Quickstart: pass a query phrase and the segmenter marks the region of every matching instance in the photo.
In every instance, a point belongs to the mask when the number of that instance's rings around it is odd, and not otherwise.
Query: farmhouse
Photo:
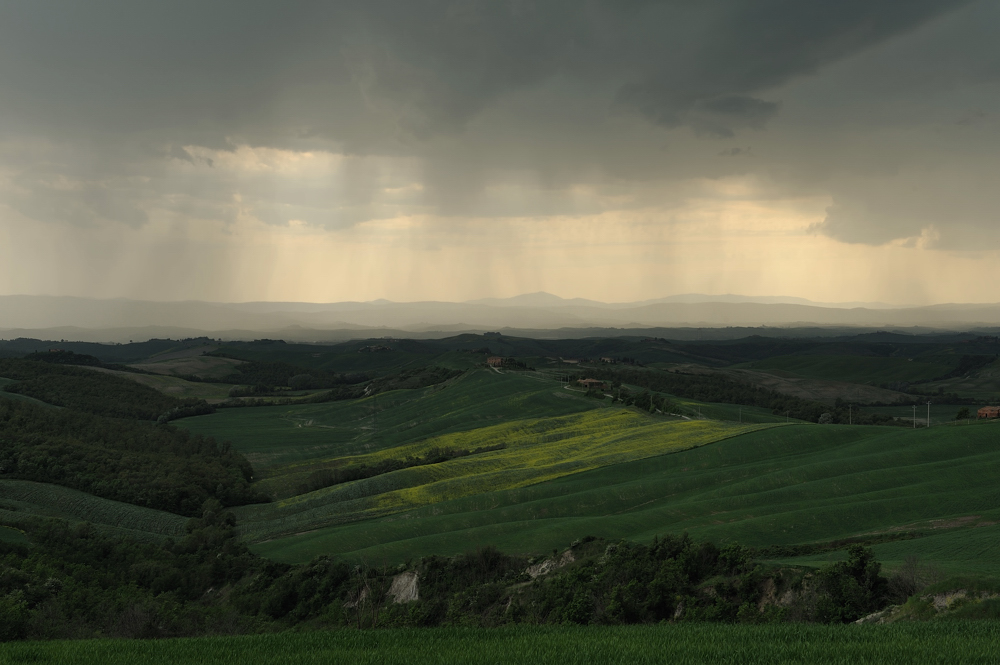
[[[599,389],[603,390],[608,388],[607,383],[603,381],[595,379],[582,379],[577,381],[578,384],[588,389]]]
[[[1000,418],[1000,406],[989,406],[978,409],[978,419],[991,419]]]
[[[504,358],[499,356],[492,356],[487,358],[487,365],[491,367],[502,367],[504,363]]]

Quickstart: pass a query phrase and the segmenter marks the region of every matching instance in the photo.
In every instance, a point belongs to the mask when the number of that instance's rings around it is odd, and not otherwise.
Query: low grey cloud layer
[[[787,0],[626,1],[416,0],[144,3],[0,0],[0,203],[22,219],[81,227],[108,222],[141,229],[157,214],[229,222],[245,214],[275,226],[294,220],[333,230],[411,214],[453,219],[458,234],[462,218],[576,215],[682,205],[696,179],[746,178],[764,197],[829,197],[829,213],[810,230],[847,243],[923,242],[927,247],[973,248],[977,230],[996,223],[996,132],[1000,109],[1000,8],[993,3],[934,0],[804,3]]]

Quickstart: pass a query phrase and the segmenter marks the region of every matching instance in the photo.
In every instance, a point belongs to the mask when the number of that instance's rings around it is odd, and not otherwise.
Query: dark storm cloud
[[[435,147],[434,142],[469,131],[469,124],[514,96],[570,81],[576,97],[554,98],[545,114],[571,118],[576,103],[606,115],[635,115],[650,123],[650,129],[687,127],[702,137],[728,137],[765,128],[783,111],[774,89],[922,24],[962,3],[929,0],[804,3],[792,0],[523,2],[372,0],[361,2],[159,2],[0,1],[0,138],[35,137],[71,147],[59,160],[36,163],[17,175],[18,194],[5,201],[30,217],[76,222],[105,218],[137,225],[145,218],[137,199],[170,194],[169,186],[144,183],[125,193],[119,181],[138,173],[156,181],[167,155],[187,159],[183,144],[227,149],[238,143],[306,149],[336,147],[351,153],[414,156],[426,160],[427,202],[445,211],[470,212],[476,207],[475,192],[492,177],[484,154],[505,150],[499,140],[476,145],[479,155]],[[552,146],[552,171],[573,170],[581,163],[575,143],[595,145],[591,157],[601,169],[630,169],[622,157],[596,149],[599,125],[579,125]],[[538,118],[515,119],[514,143],[528,145],[546,138]],[[59,189],[58,176],[82,173],[74,189]],[[282,219],[282,205],[274,204],[268,218]]]
[[[47,129],[112,131],[116,134],[148,130],[208,139],[212,132],[292,133],[303,130],[339,141],[359,127],[323,116],[342,111],[361,97],[393,114],[401,127],[417,136],[456,130],[497,97],[557,75],[609,80],[619,85],[618,102],[665,126],[688,124],[705,131],[727,133],[742,127],[761,127],[777,110],[776,104],[754,95],[911,27],[957,4],[951,1],[801,3],[794,1],[665,2],[371,1],[353,3],[291,2],[4,2],[0,34],[0,80],[5,118]]]

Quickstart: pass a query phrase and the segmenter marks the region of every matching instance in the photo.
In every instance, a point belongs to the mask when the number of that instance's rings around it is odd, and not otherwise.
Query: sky
[[[463,300],[543,291],[610,302],[628,302],[685,293],[797,296],[823,302],[872,301],[900,304],[1000,301],[1000,2],[937,1],[645,0],[271,2],[237,1],[147,3],[101,0],[0,0],[0,294],[61,295],[158,300],[256,301]]]

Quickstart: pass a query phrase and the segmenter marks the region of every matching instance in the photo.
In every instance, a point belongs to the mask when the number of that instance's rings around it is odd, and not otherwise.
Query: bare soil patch
[[[169,376],[194,376],[205,380],[220,379],[233,373],[235,366],[243,363],[245,361],[210,356],[198,355],[153,362],[137,363],[130,366],[140,370]]]

